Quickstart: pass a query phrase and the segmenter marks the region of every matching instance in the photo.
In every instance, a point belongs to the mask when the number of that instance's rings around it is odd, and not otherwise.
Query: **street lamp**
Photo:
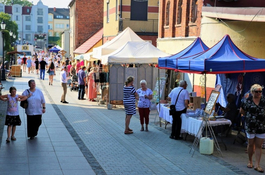
[[[2,64],[2,68],[1,66],[2,69],[1,74],[2,72],[1,80],[4,81],[6,80],[5,74],[4,61],[4,32],[6,25],[4,21],[2,21],[1,24],[2,37],[3,51],[2,61],[3,59]]]
[[[19,39],[19,44],[21,44],[20,41],[21,41],[21,37],[17,38]]]

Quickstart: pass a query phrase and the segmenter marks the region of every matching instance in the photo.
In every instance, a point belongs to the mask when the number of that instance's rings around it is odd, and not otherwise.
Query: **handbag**
[[[171,115],[175,115],[176,113],[176,107],[175,109],[176,104],[178,100],[178,98],[180,94],[183,89],[181,89],[176,99],[175,104],[175,105],[170,105],[169,115],[170,114]]]
[[[48,69],[47,73],[50,73],[50,69]]]
[[[29,108],[28,107],[28,103],[27,99],[25,100],[20,102],[20,106],[25,109]],[[28,89],[27,88],[28,93],[30,93]]]

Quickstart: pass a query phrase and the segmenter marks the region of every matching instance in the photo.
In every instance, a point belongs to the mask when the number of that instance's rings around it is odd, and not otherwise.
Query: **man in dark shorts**
[[[40,79],[43,79],[44,81],[45,75],[45,69],[47,64],[43,57],[42,56],[42,61],[40,61]]]

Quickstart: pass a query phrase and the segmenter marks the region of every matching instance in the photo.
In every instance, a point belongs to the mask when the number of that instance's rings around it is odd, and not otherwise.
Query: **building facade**
[[[103,27],[103,1],[95,0],[72,0],[69,5],[70,9],[70,54],[73,55],[74,50],[84,43],[86,41],[96,33]]]
[[[69,29],[70,18],[69,9],[65,8],[57,8],[53,7],[55,8],[49,8],[48,11],[48,26],[49,40],[49,44],[54,44],[59,40],[61,35],[64,31]]]
[[[212,47],[216,43],[221,40],[224,35],[228,34],[238,47],[249,55],[260,58],[265,58],[265,52],[264,48],[265,40],[265,31],[263,30],[265,26],[265,8],[265,2],[257,0],[247,1],[249,0],[220,0],[216,1],[208,0],[161,0],[159,7],[160,12],[159,17],[159,36],[157,40],[157,47],[163,51],[170,54],[174,54],[182,50],[192,43],[196,37],[200,36],[202,40],[208,47]],[[189,82],[189,91],[196,91],[198,95],[204,96],[204,83],[206,83],[207,98],[215,85],[215,75],[207,75],[207,79],[205,80],[202,75],[185,74],[183,78]]]
[[[67,29],[61,33],[61,42],[62,46],[61,46],[64,51],[66,51],[65,57],[69,57],[70,55],[70,31],[71,30]]]
[[[113,1],[109,0],[104,0],[104,39],[103,37],[104,42],[110,40],[116,36],[126,28],[129,27],[137,34],[143,39],[149,41],[156,46],[156,42],[158,34],[158,14],[159,10],[158,3],[160,1],[154,0],[125,0],[121,1],[117,0]]]
[[[48,40],[47,40],[46,36],[48,33],[48,7],[44,5],[43,4],[41,0],[36,4],[31,7],[22,6],[18,4],[15,4],[11,6],[5,6],[2,4],[0,4],[0,13],[3,9],[3,12],[7,13],[12,17],[10,18],[18,24],[18,36],[19,40],[18,43],[21,44],[26,44],[26,43],[38,46],[43,49],[47,44]]]

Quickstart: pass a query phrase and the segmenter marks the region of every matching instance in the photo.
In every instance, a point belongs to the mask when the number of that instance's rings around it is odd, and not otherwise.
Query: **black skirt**
[[[16,126],[16,125],[20,126],[21,124],[21,120],[19,116],[20,115],[14,116],[6,115],[5,125],[10,126]]]

